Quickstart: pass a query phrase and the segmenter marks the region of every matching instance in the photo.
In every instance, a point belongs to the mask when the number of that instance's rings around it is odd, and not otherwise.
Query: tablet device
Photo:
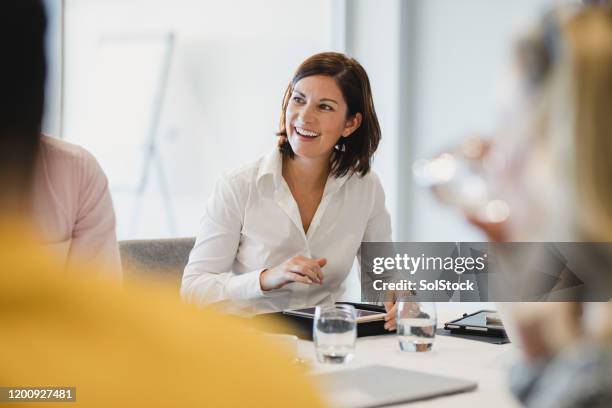
[[[471,314],[464,314],[461,318],[445,323],[444,328],[451,331],[451,333],[492,336],[497,337],[507,337],[504,327],[501,322],[496,311],[488,310],[481,310]]]
[[[376,311],[373,311],[356,308],[356,322],[359,323],[374,321],[384,320],[385,313]],[[310,308],[295,309],[287,310],[283,311],[284,314],[288,315],[304,317],[314,319],[316,307],[312,307]]]

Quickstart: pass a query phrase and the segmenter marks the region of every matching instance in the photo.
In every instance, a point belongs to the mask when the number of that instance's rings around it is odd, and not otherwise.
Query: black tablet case
[[[295,335],[301,339],[308,340],[312,340],[313,323],[313,319],[308,317],[289,315],[279,312],[277,313],[263,314],[252,318],[257,320],[262,319],[266,320],[279,321],[281,329],[273,331],[276,333],[289,334]],[[385,321],[372,321],[372,322],[357,323],[357,337],[362,337],[389,334],[395,334],[395,331],[388,331],[384,329]],[[385,312],[385,308],[381,306],[359,303],[341,302],[343,304],[350,304],[360,309],[381,312]]]
[[[504,329],[492,328],[487,326],[488,329],[485,333],[477,330],[470,330],[469,328],[471,325],[463,323],[457,323],[462,319],[481,313],[493,313],[493,310],[479,310],[470,314],[464,313],[462,317],[451,321],[444,324],[444,330],[450,331],[450,334],[461,336],[492,337],[500,339],[509,339]],[[457,327],[453,327],[448,325],[459,326]]]

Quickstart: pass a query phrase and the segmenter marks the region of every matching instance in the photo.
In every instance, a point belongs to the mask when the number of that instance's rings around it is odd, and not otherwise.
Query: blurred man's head
[[[31,186],[31,179],[37,151],[44,101],[44,87],[46,72],[44,49],[44,37],[46,26],[45,14],[40,0],[1,0],[0,5],[0,180],[0,213],[23,207],[28,198]]]

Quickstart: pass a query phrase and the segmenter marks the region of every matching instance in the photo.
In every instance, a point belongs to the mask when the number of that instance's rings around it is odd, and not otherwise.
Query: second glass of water
[[[422,352],[431,350],[434,341],[437,324],[437,318],[435,302],[398,302],[397,309],[397,332],[401,351],[411,351]]]
[[[356,327],[355,310],[354,306],[350,305],[339,304],[339,305],[318,306],[315,313],[315,317],[313,325],[313,338],[318,361],[326,363],[344,363],[350,361],[354,355],[354,351],[356,338]]]

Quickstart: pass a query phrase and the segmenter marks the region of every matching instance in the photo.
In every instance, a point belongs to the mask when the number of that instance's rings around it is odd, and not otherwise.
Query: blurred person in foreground
[[[40,135],[30,143],[37,143],[35,164],[33,170],[32,195],[27,204],[31,212],[34,227],[40,243],[56,256],[69,270],[85,260],[92,265],[85,271],[77,267],[80,271],[90,275],[101,274],[116,281],[121,280],[121,265],[116,235],[116,221],[107,178],[95,158],[83,148],[56,138],[44,135]],[[5,98],[4,114],[17,120],[32,120],[31,113],[29,118],[21,117],[28,102],[26,89],[21,88],[23,101],[10,102]],[[13,72],[4,80],[9,81],[17,76],[22,67],[5,67]],[[11,92],[17,92],[21,84],[15,82],[7,85],[12,87]],[[12,39],[8,36],[2,40],[7,42],[6,46],[17,47],[18,43],[8,44]],[[2,20],[3,24],[12,17],[7,13],[3,13]],[[18,151],[10,160],[19,160]],[[7,146],[6,155],[11,153],[10,146]],[[27,92],[34,93],[35,89],[31,88]],[[39,67],[28,67],[33,71]]]
[[[31,188],[37,154],[44,95],[45,67],[43,41],[46,23],[42,6],[38,0],[5,0],[1,4],[0,49],[3,59],[0,65],[0,245],[0,368],[0,387],[76,387],[76,406],[102,407],[117,406],[318,406],[320,402],[309,382],[297,372],[287,356],[275,350],[255,332],[206,310],[197,310],[181,303],[177,297],[162,288],[128,286],[123,290],[110,283],[71,273],[58,277],[64,267],[63,263],[43,252],[34,236],[30,213]]]
[[[85,260],[92,265],[87,271],[79,270],[91,275],[101,274],[116,281],[121,281],[121,264],[116,235],[116,221],[107,178],[94,156],[81,147],[53,137],[38,135],[31,198],[28,203],[32,214],[33,223],[40,243],[53,253],[69,270]],[[21,103],[7,103],[5,113],[9,117],[22,115],[25,101]],[[12,18],[7,14],[3,14],[3,21]],[[8,36],[5,41],[11,41]]]
[[[483,149],[485,159],[495,174],[498,192],[508,207],[508,216],[494,222],[474,212],[467,217],[485,232],[491,241],[500,242],[516,241],[583,242],[612,243],[612,56],[612,9],[604,5],[581,8],[560,8],[548,13],[534,29],[516,44],[511,93],[507,106],[512,108],[507,117],[512,119],[504,128],[506,138],[497,138]],[[612,407],[612,306],[608,303],[565,303],[515,304],[514,309],[518,338],[526,359],[512,371],[512,389],[522,403],[530,407]],[[586,257],[591,266],[605,273],[601,282],[608,288],[612,277],[612,254],[595,249]]]

